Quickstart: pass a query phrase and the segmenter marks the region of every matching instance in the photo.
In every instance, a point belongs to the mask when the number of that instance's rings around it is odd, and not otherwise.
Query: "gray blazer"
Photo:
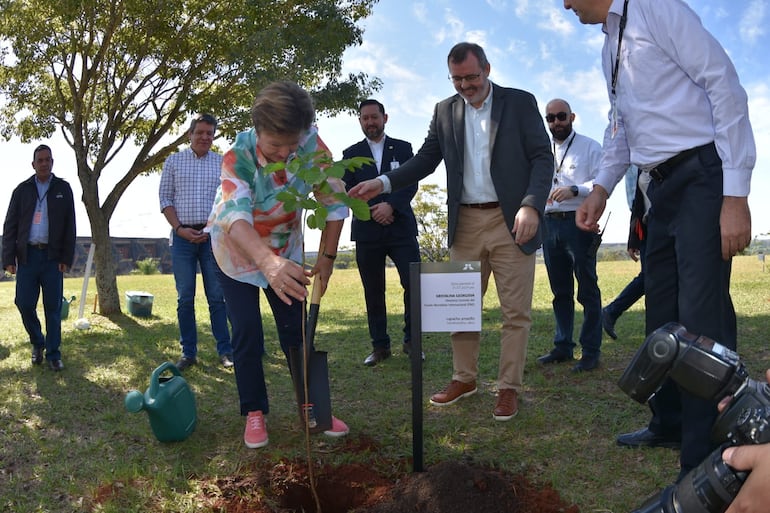
[[[492,84],[491,139],[491,176],[509,231],[513,228],[514,218],[520,207],[527,206],[534,208],[542,218],[545,205],[551,187],[554,165],[550,141],[533,95],[523,90],[502,87]],[[448,215],[448,246],[452,247],[461,201],[465,144],[464,99],[457,94],[442,101],[436,105],[427,137],[416,155],[394,171],[387,173],[393,190],[400,189],[417,182],[435,171],[440,162],[444,159],[447,175]],[[542,221],[536,236],[520,248],[529,255],[542,245]]]

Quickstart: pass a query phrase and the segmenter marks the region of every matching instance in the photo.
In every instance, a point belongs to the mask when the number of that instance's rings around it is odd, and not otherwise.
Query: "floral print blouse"
[[[239,249],[229,235],[230,228],[235,221],[242,220],[252,223],[261,238],[276,254],[299,263],[303,264],[303,223],[302,208],[287,213],[276,196],[288,187],[293,185],[302,195],[311,192],[310,186],[285,170],[265,175],[263,169],[268,163],[257,146],[257,131],[253,128],[237,134],[234,144],[223,156],[220,184],[208,222],[208,227],[215,259],[223,272],[233,279],[264,288],[268,286],[268,281],[252,260]],[[300,155],[323,150],[329,153],[328,148],[318,135],[316,127],[311,127],[300,139],[300,143],[296,153]],[[332,196],[314,192],[316,200],[324,204],[329,210],[327,221],[341,220],[349,216],[348,208]],[[330,178],[329,182],[335,192],[345,192],[344,182]]]

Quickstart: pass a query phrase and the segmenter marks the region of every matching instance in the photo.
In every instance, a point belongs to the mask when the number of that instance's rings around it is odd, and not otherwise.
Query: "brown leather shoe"
[[[464,383],[453,379],[450,384],[443,390],[431,396],[430,403],[437,406],[443,406],[452,404],[462,398],[475,394],[477,390],[475,381],[468,383]]]
[[[500,421],[507,421],[514,417],[518,412],[518,402],[517,391],[514,389],[500,389],[498,392],[498,396],[496,406],[493,412],[494,419]]]

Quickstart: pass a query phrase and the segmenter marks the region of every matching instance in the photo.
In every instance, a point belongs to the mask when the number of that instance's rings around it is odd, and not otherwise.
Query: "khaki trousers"
[[[528,339],[531,323],[531,309],[533,293],[535,266],[535,254],[527,255],[515,244],[505,222],[500,208],[484,209],[461,207],[453,243],[450,249],[450,260],[455,261],[481,261],[482,297],[486,293],[491,272],[494,276],[500,304],[502,320],[498,377],[498,389],[513,389],[520,391],[522,386]],[[453,332],[451,336],[453,355],[453,379],[467,383],[477,380],[480,332]]]

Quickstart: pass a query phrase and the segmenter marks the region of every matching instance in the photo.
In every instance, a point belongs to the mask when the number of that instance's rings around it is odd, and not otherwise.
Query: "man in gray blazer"
[[[401,189],[431,174],[443,159],[447,173],[448,211],[448,241],[451,261],[482,261],[482,292],[486,293],[490,272],[494,275],[502,312],[501,349],[497,383],[498,399],[492,415],[496,420],[507,421],[518,412],[518,393],[521,389],[530,324],[536,250],[541,244],[541,222],[553,171],[553,157],[548,136],[540,116],[535,98],[528,92],[498,86],[489,81],[490,65],[482,48],[476,44],[464,42],[454,46],[448,56],[449,77],[458,93],[436,105],[427,137],[416,155],[396,170],[359,184],[349,191],[350,196],[366,200],[381,193]],[[453,376],[450,385],[430,398],[431,403],[438,406],[449,405],[476,392],[480,332],[455,332],[451,334],[453,354]]]

